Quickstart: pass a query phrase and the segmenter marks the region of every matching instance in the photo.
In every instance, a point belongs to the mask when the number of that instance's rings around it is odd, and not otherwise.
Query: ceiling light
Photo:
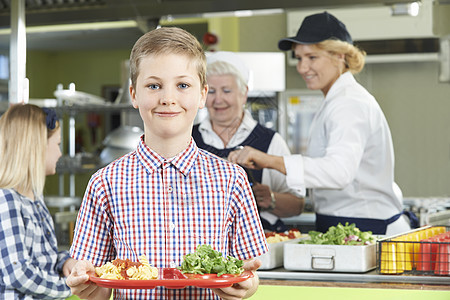
[[[75,24],[47,25],[48,26],[30,26],[26,27],[26,33],[31,33],[54,32],[77,31],[84,30],[98,30],[107,29],[126,28],[130,28],[137,27],[137,22],[133,20],[128,20],[124,21],[104,22],[81,23]],[[4,29],[0,29],[0,35],[8,35],[12,32],[10,28],[6,28]]]
[[[391,6],[391,10],[392,16],[416,16],[419,14],[420,6],[419,2],[413,2],[409,3],[400,3],[394,4]]]

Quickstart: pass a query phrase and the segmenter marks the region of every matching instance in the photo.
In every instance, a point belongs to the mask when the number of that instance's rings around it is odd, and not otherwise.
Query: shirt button
[[[173,189],[170,185],[167,189],[167,190],[170,194],[173,190]]]
[[[174,230],[176,226],[174,223],[170,223],[169,227],[171,229],[169,230]]]

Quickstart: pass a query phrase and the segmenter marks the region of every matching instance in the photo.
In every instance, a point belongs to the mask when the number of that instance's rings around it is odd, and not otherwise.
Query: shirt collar
[[[192,138],[187,148],[185,149],[175,156],[167,159],[158,154],[145,144],[144,135],[142,135],[139,142],[136,153],[139,160],[147,171],[148,173],[152,173],[159,169],[162,166],[166,164],[170,164],[179,170],[182,174],[186,176],[192,168],[199,154],[199,151],[197,146]]]
[[[355,82],[356,82],[355,78],[354,77],[350,71],[347,71],[339,76],[337,80],[334,83],[328,92],[326,98],[325,96],[325,100],[335,97],[333,96],[338,93],[340,89],[346,86]]]
[[[244,110],[244,115],[243,119],[236,132],[232,138],[227,146],[227,148],[235,147],[239,145],[244,141],[257,125],[257,121],[253,119],[250,112],[248,110]],[[213,146],[220,149],[226,148],[217,134],[213,131],[211,121],[209,115],[199,124],[199,130],[205,143]]]

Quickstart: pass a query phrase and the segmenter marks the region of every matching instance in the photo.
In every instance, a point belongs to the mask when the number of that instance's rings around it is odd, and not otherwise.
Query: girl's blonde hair
[[[31,191],[38,196],[42,195],[45,183],[46,173],[46,161],[47,141],[56,131],[60,127],[57,121],[54,129],[47,129],[46,120],[46,114],[39,106],[28,104],[17,104],[10,107],[0,118],[0,188],[10,188],[19,191]]]
[[[345,54],[345,63],[344,72],[349,71],[353,74],[357,74],[364,68],[366,52],[351,44],[343,41],[329,39],[315,44],[316,47],[320,49],[328,52],[332,54]]]

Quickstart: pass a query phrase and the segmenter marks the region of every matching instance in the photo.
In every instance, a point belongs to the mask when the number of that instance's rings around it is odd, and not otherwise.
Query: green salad
[[[224,274],[235,274],[239,275],[244,271],[243,266],[243,261],[230,256],[226,258],[223,256],[221,252],[215,250],[209,245],[198,245],[194,253],[191,253],[184,256],[184,259],[181,266],[177,268],[184,273],[203,274],[217,274],[218,277]]]
[[[340,223],[336,226],[331,226],[326,233],[323,233],[315,231],[309,231],[310,239],[300,241],[299,244],[310,244],[333,245],[367,245],[374,244],[376,240],[375,236],[373,236],[371,231],[360,231],[353,222],[350,226],[348,222],[344,225]]]

